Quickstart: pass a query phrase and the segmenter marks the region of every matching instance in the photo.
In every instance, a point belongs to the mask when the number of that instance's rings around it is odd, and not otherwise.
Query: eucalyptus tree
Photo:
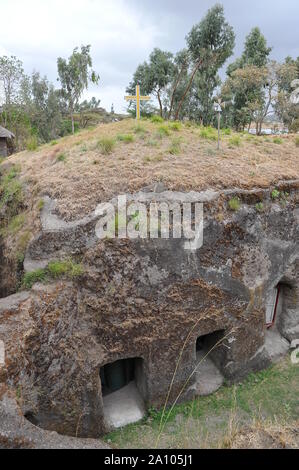
[[[99,76],[92,68],[92,59],[90,53],[91,45],[81,46],[81,51],[77,48],[74,49],[72,54],[67,61],[62,58],[58,58],[57,62],[59,79],[62,87],[61,93],[64,99],[66,100],[72,123],[72,134],[75,130],[74,123],[74,112],[84,91],[87,89],[90,82],[96,84],[99,82]]]
[[[217,4],[210,9],[202,21],[194,26],[186,38],[188,49],[192,63],[192,68],[187,86],[176,110],[175,119],[178,119],[183,104],[191,88],[197,72],[210,77],[215,77],[220,69],[233,52],[235,44],[235,35],[233,29],[226,20],[224,14],[224,9],[222,5]],[[207,87],[202,87],[202,93],[207,95],[211,92],[209,91],[210,83],[207,83]]]

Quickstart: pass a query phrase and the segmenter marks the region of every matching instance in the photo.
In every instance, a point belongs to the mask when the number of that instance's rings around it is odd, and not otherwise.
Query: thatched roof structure
[[[6,138],[11,139],[15,137],[14,134],[1,126],[0,127],[0,138]]]

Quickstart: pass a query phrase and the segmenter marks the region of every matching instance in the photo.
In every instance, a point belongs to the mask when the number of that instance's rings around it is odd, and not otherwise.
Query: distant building
[[[1,126],[0,127],[0,157],[6,157],[11,154],[12,143],[12,139],[16,138],[15,137],[14,134]]]

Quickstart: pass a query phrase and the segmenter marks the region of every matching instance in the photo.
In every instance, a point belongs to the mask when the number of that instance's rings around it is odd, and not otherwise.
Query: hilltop
[[[144,120],[137,124],[135,120],[126,119],[121,122],[100,125],[42,146],[33,151],[25,151],[8,158],[2,165],[2,171],[14,165],[18,168],[20,181],[27,187],[27,195],[31,194],[34,200],[46,195],[56,199],[59,215],[67,220],[83,217],[95,209],[97,204],[119,194],[137,191],[154,183],[161,182],[170,190],[199,191],[206,189],[235,188],[251,189],[255,187],[266,188],[283,180],[299,179],[299,157],[298,138],[293,135],[278,137],[273,136],[261,137],[252,136],[247,133],[238,134],[228,130],[222,131],[221,151],[217,151],[217,133],[215,129],[200,127],[192,123],[156,122]]]

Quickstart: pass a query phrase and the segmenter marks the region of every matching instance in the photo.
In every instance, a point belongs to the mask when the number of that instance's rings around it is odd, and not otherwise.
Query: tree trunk
[[[174,102],[175,93],[182,77],[184,71],[186,67],[187,63],[183,64],[182,68],[175,83],[175,84],[172,95],[170,107],[168,118],[170,121],[173,108]]]
[[[73,112],[71,112],[71,116],[72,128],[72,133],[74,136],[75,130],[74,121],[74,117]]]
[[[158,91],[157,96],[160,108],[160,116],[163,117],[163,108],[160,95],[160,91]]]
[[[179,114],[186,97],[190,89],[194,79],[195,75],[202,63],[202,60],[200,60],[196,65],[193,71],[188,85],[180,102],[175,116],[175,120],[178,120]]]

